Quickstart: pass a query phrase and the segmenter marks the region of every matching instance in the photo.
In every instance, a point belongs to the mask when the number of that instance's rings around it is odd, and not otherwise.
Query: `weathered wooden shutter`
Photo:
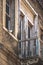
[[[26,40],[28,37],[28,20],[26,16],[25,17],[25,21],[24,25],[25,23],[24,28],[26,36],[25,34]],[[28,53],[28,41],[25,41],[25,54],[27,57]]]
[[[14,0],[12,0],[12,3],[10,5],[10,12],[9,10],[10,18],[10,23],[9,27],[10,25],[10,31],[11,29],[13,33],[15,26],[15,16],[14,18],[15,14],[15,13],[14,9],[15,11]]]
[[[36,41],[36,55],[40,55],[40,42],[38,38]]]

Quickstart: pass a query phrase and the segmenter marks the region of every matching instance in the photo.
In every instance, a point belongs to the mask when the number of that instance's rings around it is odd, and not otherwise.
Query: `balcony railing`
[[[30,58],[28,57],[32,58],[38,56],[39,56],[39,43],[38,38],[31,38],[29,39],[23,40],[19,40],[18,49],[18,54],[20,58],[24,59],[25,58]]]

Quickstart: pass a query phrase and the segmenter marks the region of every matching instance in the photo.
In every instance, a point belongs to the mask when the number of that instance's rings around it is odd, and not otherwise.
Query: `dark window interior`
[[[20,40],[21,40],[21,20],[20,22],[19,29],[17,38]]]
[[[9,7],[6,3],[6,13],[9,14]]]
[[[6,0],[6,2],[9,6],[9,0]]]
[[[33,54],[36,55],[36,38],[34,41],[34,48],[33,51],[34,49]]]
[[[28,27],[28,38],[30,38],[30,27]]]
[[[30,55],[30,41],[28,41],[28,55]],[[30,38],[30,27],[28,27],[28,38]]]
[[[8,24],[10,19],[6,14],[6,27],[8,30]]]
[[[20,20],[19,30],[18,39],[21,40],[21,22]],[[21,48],[21,42],[19,42],[19,48]],[[20,52],[21,54],[21,51]]]
[[[8,26],[10,18],[9,15],[9,0],[6,0],[6,28],[9,29]]]
[[[15,0],[6,0],[6,29],[7,27],[8,31],[9,29],[12,34],[14,31],[14,27],[15,23],[14,20],[15,22],[14,17],[14,13],[13,15],[14,11],[14,6],[15,8],[14,3]],[[12,9],[12,7],[13,7],[13,8]]]

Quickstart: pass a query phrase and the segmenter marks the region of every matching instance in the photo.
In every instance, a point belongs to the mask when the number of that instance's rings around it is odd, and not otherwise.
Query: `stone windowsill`
[[[18,42],[18,40],[11,32],[6,29],[8,28],[3,27],[3,28],[14,40]]]

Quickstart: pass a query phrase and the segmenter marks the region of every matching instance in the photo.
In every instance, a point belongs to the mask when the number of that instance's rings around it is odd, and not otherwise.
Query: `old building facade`
[[[38,0],[0,0],[0,65],[29,65],[34,63],[38,63],[39,61],[39,57],[42,61],[43,59],[43,6],[42,2],[41,2]]]

